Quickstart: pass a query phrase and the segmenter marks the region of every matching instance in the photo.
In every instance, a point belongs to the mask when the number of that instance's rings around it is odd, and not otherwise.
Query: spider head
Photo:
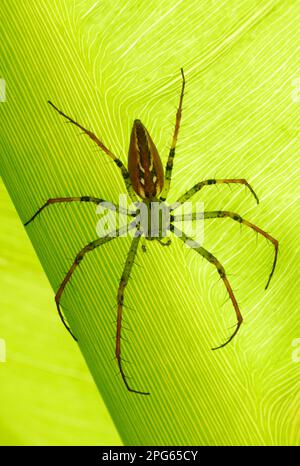
[[[161,192],[164,184],[164,176],[163,167],[157,149],[150,136],[147,130],[140,120],[135,120],[133,124],[130,141],[128,160],[128,169],[132,185],[135,191],[143,200],[148,201],[156,199]]]

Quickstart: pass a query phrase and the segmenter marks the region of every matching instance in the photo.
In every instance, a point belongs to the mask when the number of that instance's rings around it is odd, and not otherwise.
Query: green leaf
[[[0,265],[0,375],[1,379],[0,390],[1,405],[0,424],[0,445],[80,445],[102,444],[111,445],[120,444],[120,440],[104,404],[100,399],[96,388],[78,348],[66,335],[65,329],[61,324],[53,305],[53,293],[23,227],[1,181],[0,192],[0,216],[1,220],[0,241],[1,248]]]
[[[300,120],[298,90],[300,64],[298,27],[300,12],[297,2],[287,1],[161,1],[105,1],[53,2],[3,1],[0,40],[2,47],[0,73],[7,85],[7,101],[0,104],[1,156],[1,175],[22,221],[26,222],[49,197],[92,195],[117,202],[125,186],[114,164],[85,136],[80,136],[77,128],[67,125],[47,104],[48,99],[93,131],[125,162],[132,122],[139,117],[148,129],[165,163],[170,145],[180,89],[180,67],[185,68],[186,92],[170,197],[170,203],[197,182],[209,178],[247,178],[258,194],[261,202],[259,207],[242,187],[208,187],[200,193],[206,210],[233,210],[279,239],[280,255],[273,282],[266,293],[264,287],[272,264],[273,250],[264,239],[226,219],[210,220],[205,226],[205,245],[225,266],[244,317],[244,323],[233,343],[218,351],[209,350],[225,340],[235,322],[235,315],[226,293],[215,269],[175,239],[169,249],[149,242],[146,253],[140,252],[126,294],[124,317],[132,332],[126,332],[123,348],[127,372],[134,387],[152,392],[148,398],[127,392],[117,371],[114,355],[116,306],[116,293],[129,245],[129,238],[117,239],[89,254],[75,274],[62,299],[63,309],[105,403],[125,444],[299,444],[299,364],[292,359],[294,339],[299,338],[298,297],[299,274],[297,265],[299,221],[295,208],[298,199],[299,145],[298,131]],[[93,205],[50,206],[27,231],[52,287],[56,291],[77,252],[96,236],[97,215]]]

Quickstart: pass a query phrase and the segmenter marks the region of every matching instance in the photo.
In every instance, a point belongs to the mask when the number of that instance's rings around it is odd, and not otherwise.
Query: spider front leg
[[[122,275],[120,281],[117,296],[117,319],[116,342],[116,347],[115,354],[118,364],[122,379],[128,391],[139,394],[144,395],[149,395],[149,392],[144,392],[136,390],[130,387],[127,381],[125,373],[122,365],[121,350],[122,317],[125,290],[131,273],[137,251],[138,245],[141,237],[141,233],[139,229],[136,231],[129,250],[127,257]]]
[[[127,211],[126,209],[119,207],[110,201],[110,202],[106,201],[103,199],[90,196],[83,196],[79,197],[67,197],[51,198],[46,201],[35,213],[28,221],[23,224],[26,226],[30,223],[47,207],[54,204],[61,203],[82,202],[93,203],[97,205],[101,203],[105,203],[105,207],[110,208],[116,212],[126,215],[130,216],[134,216],[134,212]]]
[[[239,214],[229,211],[204,211],[206,212],[194,213],[185,215],[184,219],[187,220],[207,219],[218,218],[229,218],[246,226],[259,234],[263,236],[274,245],[274,258],[271,270],[265,289],[267,289],[270,283],[272,277],[274,273],[277,261],[278,253],[278,240],[277,240],[266,232],[254,224],[242,218]],[[182,221],[181,215],[173,215],[171,217],[171,221]]]
[[[115,232],[113,232],[114,236],[111,234],[93,241],[85,246],[80,251],[76,256],[70,268],[64,278],[55,296],[55,300],[58,313],[64,326],[77,342],[77,339],[72,332],[69,326],[66,322],[62,312],[60,303],[62,295],[64,291],[66,286],[70,280],[74,272],[77,268],[87,253],[92,251],[104,244],[127,232],[129,230],[135,227],[135,222],[132,222],[131,224],[124,226]]]
[[[182,111],[182,106],[184,93],[185,83],[185,78],[183,68],[181,68],[182,82],[181,95],[180,93],[179,105],[177,110],[176,117],[174,132],[171,146],[166,166],[165,172],[165,176],[164,187],[160,199],[161,201],[165,201],[168,195],[170,187],[172,174],[173,165],[177,140],[180,126]]]
[[[218,184],[241,184],[246,186],[250,191],[254,197],[258,205],[259,201],[258,197],[253,189],[246,179],[208,179],[210,180],[205,180],[200,182],[195,185],[184,194],[178,198],[176,202],[172,205],[174,205],[173,209],[176,208],[176,205],[178,202],[178,206],[183,203],[187,201],[198,192],[205,186],[213,185]]]
[[[224,267],[222,265],[216,257],[204,248],[199,245],[198,247],[190,247],[196,252],[206,259],[209,262],[215,266],[226,288],[234,308],[237,319],[237,325],[235,330],[231,336],[226,340],[226,342],[217,347],[211,348],[214,350],[218,349],[227,345],[234,337],[237,333],[243,321],[243,319],[239,307],[232,289],[230,284],[227,278]],[[195,245],[195,241],[191,238],[184,234],[185,233],[178,229],[171,223],[169,229],[177,236],[188,246],[191,244]]]
[[[55,112],[56,111],[62,116],[68,120],[68,121],[82,130],[84,134],[85,134],[98,145],[102,151],[106,153],[114,162],[120,170],[126,186],[127,191],[132,201],[136,201],[137,197],[131,183],[128,171],[120,159],[112,153],[96,135],[92,132],[84,127],[79,123],[67,115],[58,108],[50,101],[47,102],[54,108]]]

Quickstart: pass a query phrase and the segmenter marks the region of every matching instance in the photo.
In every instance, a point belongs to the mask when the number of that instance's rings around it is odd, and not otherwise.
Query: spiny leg
[[[120,159],[111,152],[94,133],[84,127],[78,122],[67,115],[58,108],[50,101],[48,102],[59,114],[65,118],[70,122],[82,130],[84,134],[85,134],[96,143],[101,150],[103,151],[113,160],[120,170],[126,186],[127,191],[130,197],[133,201],[138,200],[134,191],[130,180],[128,171]]]
[[[239,214],[229,211],[206,211],[197,213],[187,214],[184,216],[184,220],[209,219],[216,218],[225,218],[227,217],[244,225],[250,228],[259,234],[263,236],[268,240],[273,243],[275,251],[274,258],[271,270],[265,289],[267,289],[270,283],[272,277],[274,273],[277,261],[278,253],[278,249],[279,245],[277,240],[266,232],[254,224],[242,218]],[[171,221],[182,221],[182,215],[171,215]]]
[[[223,218],[227,217],[233,220],[243,224],[263,236],[269,241],[273,243],[275,251],[274,258],[271,270],[265,289],[267,289],[274,273],[277,261],[278,253],[278,249],[279,245],[277,240],[266,232],[254,224],[242,218],[239,214],[229,211],[212,211],[210,212],[204,212],[204,219],[217,218]]]
[[[77,341],[77,339],[72,332],[65,320],[62,312],[60,306],[60,302],[61,298],[66,286],[70,280],[74,272],[84,257],[86,253],[92,251],[102,245],[124,234],[129,230],[135,227],[136,222],[132,222],[131,224],[124,226],[118,230],[110,234],[98,239],[93,241],[85,246],[80,251],[76,256],[71,266],[58,289],[58,290],[55,296],[55,299],[57,310],[63,324],[75,340]],[[114,234],[115,236],[111,235]]]
[[[232,340],[237,333],[243,321],[243,319],[239,307],[232,289],[230,284],[227,278],[224,267],[222,265],[216,257],[204,248],[200,246],[191,248],[215,266],[226,288],[235,311],[237,319],[237,325],[235,330],[232,335],[228,338],[226,342],[217,347],[211,349],[215,350],[225,346]],[[180,230],[176,228],[173,224],[170,224],[170,230],[183,241],[187,245],[191,244],[195,245],[195,241]]]
[[[134,259],[136,255],[138,246],[141,236],[141,232],[137,230],[131,244],[126,260],[123,272],[120,281],[117,296],[117,319],[116,342],[116,347],[115,354],[123,381],[128,391],[143,395],[149,395],[149,392],[144,392],[136,390],[130,387],[127,381],[125,373],[122,365],[121,352],[121,343],[122,321],[122,315],[125,289],[127,285],[132,269],[134,263]]]
[[[182,105],[184,93],[185,83],[185,79],[184,75],[183,68],[181,68],[182,82],[181,95],[180,93],[179,105],[177,110],[176,117],[174,132],[171,146],[165,170],[165,176],[164,187],[160,199],[161,201],[165,201],[167,197],[170,188],[172,173],[174,159],[177,140],[180,126],[182,111]]]
[[[51,198],[46,201],[35,213],[24,225],[25,227],[30,223],[47,207],[53,204],[60,203],[80,202],[84,202],[93,203],[97,205],[101,203],[105,203],[105,207],[115,211],[122,214],[130,216],[135,216],[134,212],[131,212],[116,205],[110,201],[106,201],[102,199],[89,196],[82,196],[80,197],[67,197]]]
[[[195,185],[184,194],[178,198],[176,202],[173,205],[174,207],[171,206],[171,210],[175,209],[177,207],[176,204],[178,204],[178,206],[183,203],[187,201],[194,195],[201,190],[204,186],[218,184],[241,184],[246,186],[250,191],[256,200],[257,204],[259,203],[259,200],[255,192],[251,186],[247,181],[246,179],[208,179],[210,180],[205,180],[200,182]]]

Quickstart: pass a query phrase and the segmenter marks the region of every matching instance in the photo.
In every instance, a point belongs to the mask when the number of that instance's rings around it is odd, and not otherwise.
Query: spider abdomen
[[[140,120],[135,120],[132,129],[128,157],[128,169],[132,185],[135,191],[142,199],[150,201],[158,197],[162,190],[164,182],[164,176],[163,167],[157,149],[148,132]]]

